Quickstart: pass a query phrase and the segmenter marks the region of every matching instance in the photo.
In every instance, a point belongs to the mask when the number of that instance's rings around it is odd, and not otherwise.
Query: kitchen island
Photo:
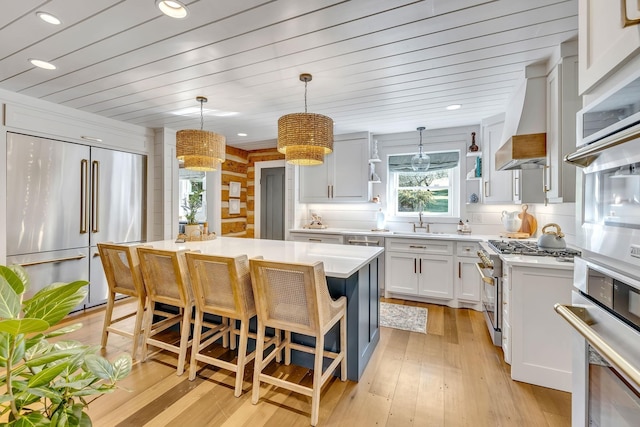
[[[384,248],[353,246],[339,246],[329,244],[221,237],[213,240],[178,243],[172,240],[154,241],[145,243],[157,249],[170,250],[190,250],[212,255],[225,256],[246,255],[251,258],[260,256],[268,260],[296,263],[312,263],[318,261],[323,262],[330,294],[334,299],[344,295],[347,299],[347,378],[354,381],[359,380],[380,339],[379,319],[378,268],[378,257],[383,256]],[[325,336],[325,350],[337,352],[339,348],[338,324]],[[292,351],[292,362],[307,367],[313,367],[313,355]],[[306,344],[313,343],[313,338],[294,334],[291,340]]]

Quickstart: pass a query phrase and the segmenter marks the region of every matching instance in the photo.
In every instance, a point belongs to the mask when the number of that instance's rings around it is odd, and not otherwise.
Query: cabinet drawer
[[[308,242],[322,243],[343,244],[343,237],[341,234],[307,233],[294,233],[290,233],[291,240],[295,241]]]
[[[458,256],[471,257],[477,257],[477,253],[479,249],[479,246],[477,242],[456,242],[456,253]]]
[[[428,254],[453,255],[453,241],[435,240],[409,239],[386,239],[386,243],[385,248],[387,251],[408,252],[416,254]]]

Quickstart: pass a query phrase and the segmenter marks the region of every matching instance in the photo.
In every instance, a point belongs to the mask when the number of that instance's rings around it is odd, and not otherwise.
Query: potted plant
[[[96,354],[100,347],[87,345],[67,339],[49,343],[49,339],[80,329],[81,323],[53,330],[52,328],[86,297],[88,282],[54,283],[37,292],[32,298],[23,301],[24,294],[29,285],[28,277],[21,266],[0,266],[0,365],[5,369],[0,376],[0,389],[4,390],[0,398],[0,426],[91,426],[91,421],[85,410],[88,405],[85,397],[111,392],[116,388],[116,382],[127,377],[133,364],[129,354],[120,355],[113,363]]]
[[[200,235],[200,229],[199,224],[196,218],[196,215],[203,205],[202,196],[203,190],[197,186],[192,193],[190,193],[188,197],[183,200],[182,208],[185,210],[185,217],[187,221],[187,225],[185,227],[185,234],[189,237]]]

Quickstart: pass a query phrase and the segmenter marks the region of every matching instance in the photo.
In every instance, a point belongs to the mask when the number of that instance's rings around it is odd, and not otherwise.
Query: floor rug
[[[382,326],[422,333],[426,334],[427,310],[426,308],[395,304],[380,302],[380,325]]]

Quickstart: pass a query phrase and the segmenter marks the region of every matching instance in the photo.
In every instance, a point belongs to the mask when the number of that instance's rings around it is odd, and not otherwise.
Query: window
[[[182,222],[186,222],[188,213],[184,206],[187,202],[189,195],[195,192],[201,192],[200,198],[201,196],[202,205],[197,211],[195,217],[198,222],[202,222],[206,221],[206,200],[204,196],[204,191],[206,191],[206,176],[205,172],[195,171],[179,168],[179,220]]]
[[[412,155],[398,155],[389,157],[389,170],[391,198],[390,203],[395,216],[413,216],[421,212],[430,216],[447,217],[459,217],[459,151],[454,151],[438,153],[427,153],[431,158],[431,167],[425,172],[416,172],[412,170],[410,165]]]

